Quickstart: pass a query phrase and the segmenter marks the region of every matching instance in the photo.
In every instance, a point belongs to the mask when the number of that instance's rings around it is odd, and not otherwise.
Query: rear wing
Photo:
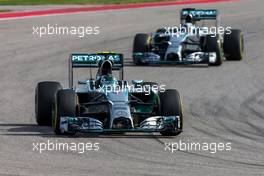
[[[121,69],[123,66],[123,56],[122,54],[110,53],[100,53],[96,54],[71,54],[70,58],[71,66],[72,67],[100,67],[101,63],[106,60],[107,60],[111,61],[114,69]]]
[[[216,9],[202,9],[188,8],[184,8],[186,9],[182,9],[180,13],[181,20],[185,19],[188,14],[192,14],[193,18],[197,21],[202,20],[216,20],[218,15],[218,10]]]
[[[217,28],[220,24],[220,18],[219,11],[216,9],[201,9],[189,8],[185,8],[180,11],[180,23],[183,24],[185,23],[186,16],[189,14],[191,14],[193,17],[195,21],[208,20],[215,21],[215,25]]]
[[[73,86],[73,68],[99,68],[103,62],[103,61],[108,60],[112,63],[113,69],[114,70],[118,70],[120,75],[119,76],[123,81],[123,68],[124,64],[123,59],[123,54],[106,52],[108,53],[85,54],[71,54],[69,60],[69,87],[72,88]]]

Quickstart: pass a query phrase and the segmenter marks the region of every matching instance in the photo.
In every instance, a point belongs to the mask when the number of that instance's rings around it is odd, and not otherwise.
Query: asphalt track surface
[[[134,34],[141,32],[152,31],[165,25],[178,25],[178,10],[185,6],[176,6],[140,9],[86,13],[56,16],[0,21],[1,38],[0,67],[0,114],[0,175],[135,175],[217,175],[264,176],[264,81],[264,61],[263,56],[264,32],[264,2],[260,0],[244,1],[213,4],[193,5],[202,8],[217,7],[221,12],[223,25],[243,29],[245,36],[245,59],[240,62],[225,61],[221,67],[140,67],[132,66],[131,60],[126,59],[125,79],[138,79],[151,80],[166,84],[168,88],[176,88],[181,92],[185,109],[184,132],[177,137],[165,138],[158,135],[133,134],[102,136],[77,135],[76,137],[58,137],[54,135],[50,127],[37,127],[34,117],[34,89],[38,81],[49,80],[59,80],[67,88],[67,58],[71,52],[92,52],[104,50],[111,50],[124,53],[127,57],[131,57],[132,42]],[[102,33],[98,36],[90,36],[86,38],[79,38],[75,36],[53,36],[40,38],[32,34],[32,26],[47,25],[48,23],[72,26],[99,25]],[[52,141],[81,143],[86,142],[100,143],[100,151],[87,151],[83,154],[67,151],[45,151],[41,154],[33,149],[33,143],[46,141]],[[212,143],[217,142],[232,143],[232,151],[219,151],[213,154],[209,151],[177,151],[173,153],[164,150],[165,142],[179,142],[180,140],[187,142]]]

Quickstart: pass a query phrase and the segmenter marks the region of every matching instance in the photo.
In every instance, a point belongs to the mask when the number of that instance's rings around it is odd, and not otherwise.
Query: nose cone
[[[124,117],[120,117],[115,119],[114,119],[112,128],[115,129],[131,129],[132,127],[131,120],[128,118]]]

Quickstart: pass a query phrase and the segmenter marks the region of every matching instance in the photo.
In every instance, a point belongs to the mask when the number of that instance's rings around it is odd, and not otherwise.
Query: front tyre
[[[147,34],[144,34],[140,33],[141,34],[136,34],[135,39],[134,37],[133,49],[133,55],[134,55],[134,53],[145,53],[150,51],[151,49],[151,35]],[[141,63],[139,62],[134,58],[136,57],[133,56],[133,60],[136,65],[138,65]]]
[[[223,60],[223,54],[221,44],[220,36],[218,35],[214,36],[210,35],[207,35],[205,38],[205,48],[204,46],[205,52],[215,52],[216,54],[216,62],[214,63],[209,63],[210,66],[220,66],[222,64]]]
[[[180,120],[180,124],[174,124],[172,129],[168,129],[159,133],[164,136],[175,136],[181,133],[181,132],[183,128],[183,110],[182,103],[180,95],[178,91],[174,89],[168,89],[163,92],[159,94],[160,100],[160,105],[161,115],[164,116],[179,116]],[[178,127],[179,125],[179,129]]]
[[[232,29],[230,34],[225,34],[224,37],[224,44],[223,46],[225,54],[226,60],[236,60],[238,61],[243,59],[244,51],[244,37],[242,31],[238,29]]]
[[[44,81],[46,82],[39,82],[36,87],[35,92],[35,117],[38,125],[43,126],[51,126],[52,122],[52,105],[54,101],[55,97],[56,94],[58,90],[62,89],[62,87],[60,83],[56,82],[50,82]]]
[[[59,90],[57,93],[55,102],[54,107],[55,108],[54,112],[53,127],[54,131],[57,135],[66,134],[75,134],[73,133],[62,132],[60,128],[60,117],[76,117],[76,113],[78,102],[77,94],[71,89],[65,89],[63,90]]]

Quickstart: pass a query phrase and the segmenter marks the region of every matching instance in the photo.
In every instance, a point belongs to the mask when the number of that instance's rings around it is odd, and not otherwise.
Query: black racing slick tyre
[[[133,53],[138,52],[148,52],[150,51],[150,47],[151,37],[149,34],[136,34],[135,39],[134,37]]]
[[[210,35],[207,35],[205,38],[205,52],[215,52],[216,54],[216,62],[214,63],[209,63],[210,66],[220,66],[222,64],[223,60],[223,54],[221,45],[220,36],[218,35],[214,36]]]
[[[175,136],[181,133],[183,126],[183,109],[182,104],[181,97],[178,91],[174,89],[168,89],[164,91],[166,92],[161,92],[159,96],[160,98],[160,107],[161,115],[164,116],[179,116],[180,120],[179,129],[175,124],[173,128],[169,130],[161,131],[161,135],[166,136]]]
[[[136,34],[135,39],[134,37],[133,50],[133,54],[136,53],[142,53],[149,52],[151,48],[151,36],[148,34]],[[135,64],[140,64],[134,59],[133,59]]]
[[[39,82],[36,87],[35,92],[35,117],[38,125],[43,126],[51,126],[52,122],[52,105],[55,99],[55,96],[58,90],[62,89],[62,87],[60,83],[56,82]]]
[[[66,134],[73,134],[75,133],[62,132],[60,129],[60,117],[76,117],[76,114],[78,102],[78,98],[76,93],[71,89],[66,89],[62,90],[59,90],[57,93],[55,100],[54,109],[55,109],[53,121],[53,127],[55,134],[59,135]]]
[[[224,37],[224,42],[223,46],[225,54],[226,60],[236,60],[238,61],[243,59],[244,51],[244,37],[242,31],[237,29],[232,29],[230,34],[225,34]]]

